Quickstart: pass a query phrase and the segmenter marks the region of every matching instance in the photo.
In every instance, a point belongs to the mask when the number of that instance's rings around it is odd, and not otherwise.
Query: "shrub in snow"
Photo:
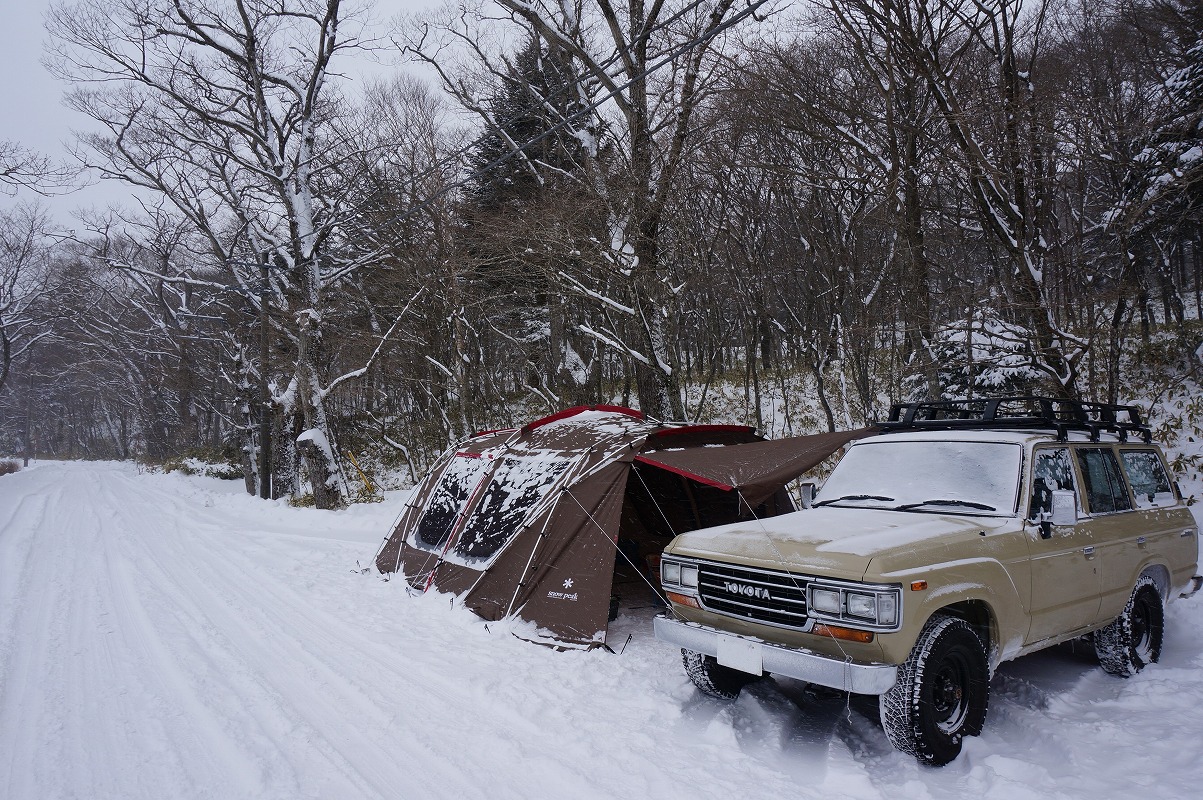
[[[305,494],[295,495],[288,498],[287,502],[289,506],[296,508],[312,508],[317,507],[313,496],[310,492]]]
[[[243,480],[243,474],[242,469],[239,465],[218,460],[212,461],[202,457],[186,456],[180,456],[166,460],[161,466],[162,471],[166,473],[177,472],[186,475],[199,475],[226,480]]]
[[[15,473],[21,469],[21,465],[17,461],[9,460],[0,460],[0,476]]]
[[[1032,336],[1025,328],[1002,320],[993,308],[974,309],[969,318],[941,327],[931,345],[942,399],[958,399],[972,396],[1038,394],[1043,375],[1034,367],[1030,343]],[[927,398],[926,375],[915,373],[902,381],[903,394],[908,402],[920,401]]]

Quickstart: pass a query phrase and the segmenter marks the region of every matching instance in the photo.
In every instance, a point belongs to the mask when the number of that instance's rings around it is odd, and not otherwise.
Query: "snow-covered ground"
[[[46,463],[0,479],[0,798],[7,800],[217,798],[557,798],[1001,798],[1198,798],[1203,785],[1203,599],[1170,606],[1163,662],[1126,681],[1103,675],[1089,653],[1064,647],[1005,665],[996,676],[986,730],[946,769],[924,768],[890,748],[880,730],[854,706],[791,681],[764,681],[730,705],[700,696],[684,678],[677,653],[651,639],[648,610],[629,612],[611,627],[611,642],[622,655],[555,651],[525,643],[435,595],[408,597],[401,582],[361,573],[399,510],[399,499],[337,513],[292,508],[240,495],[241,483],[178,475],[141,474],[129,464]]]

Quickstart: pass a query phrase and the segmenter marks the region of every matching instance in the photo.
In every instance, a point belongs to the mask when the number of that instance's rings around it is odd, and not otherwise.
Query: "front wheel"
[[[879,698],[881,718],[888,739],[894,747],[917,758],[921,762],[937,766],[947,764],[960,754],[963,737],[979,734],[984,724],[988,703],[989,667],[984,645],[973,627],[960,618],[936,615],[926,623],[906,662],[899,667],[897,683]]]
[[[1104,671],[1120,677],[1131,677],[1147,665],[1158,661],[1161,653],[1164,629],[1164,608],[1161,595],[1153,579],[1146,575],[1139,579],[1122,613],[1108,625],[1094,632],[1093,640],[1098,658]]]
[[[682,659],[686,674],[698,690],[709,696],[726,700],[735,700],[744,687],[759,678],[751,674],[720,665],[714,657],[682,648]]]

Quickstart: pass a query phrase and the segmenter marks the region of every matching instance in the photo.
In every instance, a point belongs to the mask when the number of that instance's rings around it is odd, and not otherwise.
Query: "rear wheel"
[[[682,648],[682,659],[686,674],[698,690],[711,697],[728,700],[735,700],[744,687],[760,677],[718,664],[714,657]]]
[[[1093,637],[1096,653],[1105,672],[1122,677],[1131,677],[1147,665],[1158,661],[1161,653],[1164,629],[1164,608],[1161,595],[1153,579],[1146,575],[1139,579],[1122,613],[1107,626],[1095,632]]]
[[[963,737],[977,735],[983,727],[988,705],[989,668],[984,645],[972,626],[962,619],[938,615],[927,622],[908,658],[899,668],[897,683],[880,698],[881,720],[888,739],[894,747],[915,757],[921,762],[934,765],[946,765],[960,754]]]

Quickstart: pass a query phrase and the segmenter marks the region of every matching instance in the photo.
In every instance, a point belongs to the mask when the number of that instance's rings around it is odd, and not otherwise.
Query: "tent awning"
[[[676,450],[656,451],[635,456],[637,461],[672,471],[699,482],[725,490],[738,490],[749,505],[755,507],[766,500],[787,483],[821,462],[850,441],[878,433],[876,427],[716,447],[698,447]]]

